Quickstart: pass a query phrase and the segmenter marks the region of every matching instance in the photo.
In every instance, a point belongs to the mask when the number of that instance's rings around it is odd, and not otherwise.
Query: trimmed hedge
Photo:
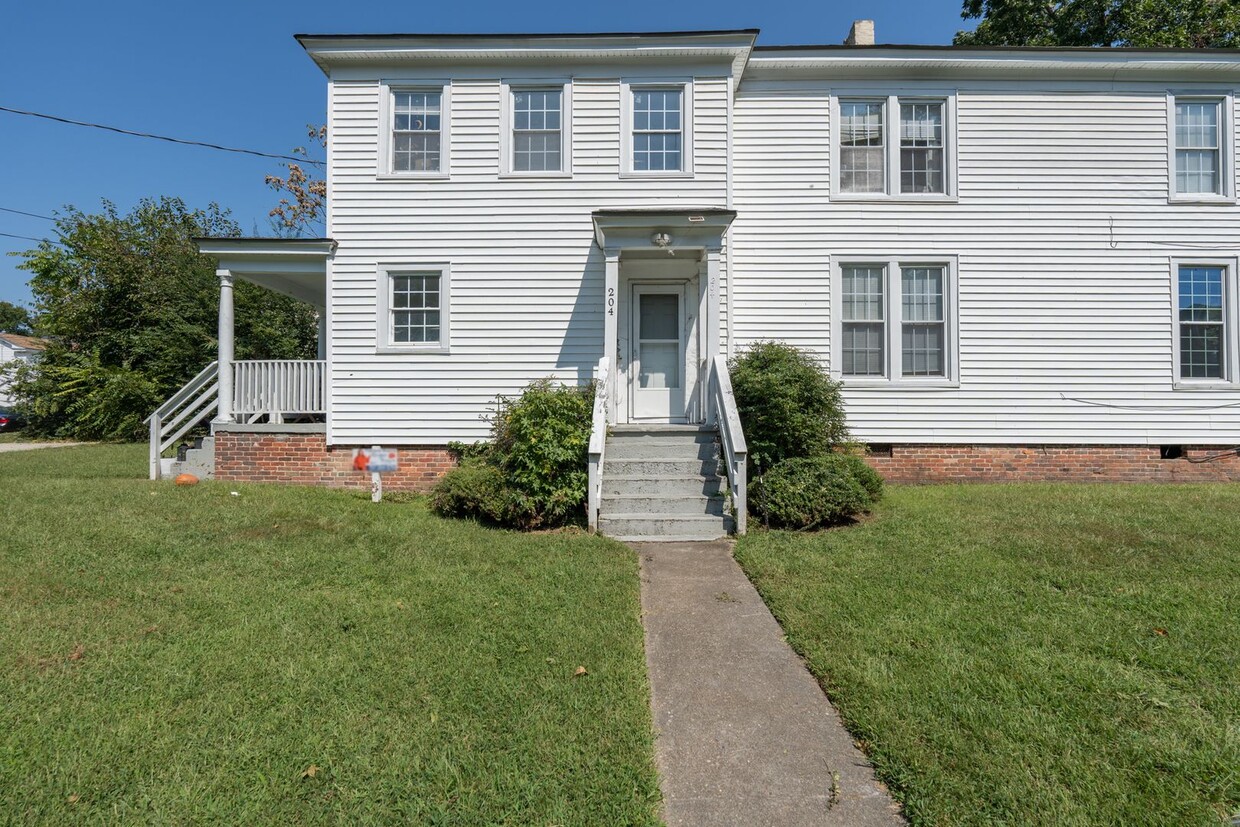
[[[751,490],[750,503],[755,514],[769,527],[802,530],[821,528],[850,521],[855,516],[870,509],[881,497],[883,484],[880,476],[856,455],[831,453],[817,456],[788,459],[780,463],[756,480]]]

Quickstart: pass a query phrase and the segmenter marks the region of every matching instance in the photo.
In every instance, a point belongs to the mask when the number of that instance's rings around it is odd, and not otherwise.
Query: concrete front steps
[[[175,477],[184,473],[192,474],[202,480],[213,479],[215,466],[214,437],[204,437],[193,440],[193,446],[186,450],[184,460],[177,459],[163,460],[169,464],[164,474],[167,477]]]
[[[732,529],[732,517],[725,510],[725,483],[721,480],[716,429],[691,425],[623,426],[612,426],[607,441],[602,472],[602,496],[600,502],[599,529],[604,535],[627,541],[675,541],[712,540],[727,536]]]

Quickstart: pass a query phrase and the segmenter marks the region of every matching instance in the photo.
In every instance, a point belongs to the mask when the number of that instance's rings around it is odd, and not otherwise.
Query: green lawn
[[[658,800],[634,554],[619,544],[579,534],[522,535],[433,518],[420,503],[372,505],[366,494],[222,483],[186,488],[146,481],[144,446],[89,446],[0,456],[0,823],[189,823],[646,824],[655,823]]]
[[[903,801],[913,824],[1175,825],[1218,824],[1240,811],[1240,485],[1124,486],[1009,485],[893,488],[872,521],[817,535],[757,532],[739,542],[738,558],[875,763],[880,776]]]

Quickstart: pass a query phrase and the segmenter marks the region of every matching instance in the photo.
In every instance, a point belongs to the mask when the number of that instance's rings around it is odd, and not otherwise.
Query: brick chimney
[[[853,46],[870,46],[875,45],[875,26],[873,20],[864,19],[854,21],[844,45]]]

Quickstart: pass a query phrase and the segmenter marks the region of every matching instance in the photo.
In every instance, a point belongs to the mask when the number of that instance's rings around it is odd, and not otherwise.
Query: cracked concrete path
[[[664,800],[664,816],[669,826],[740,825],[759,827],[790,825],[904,825],[899,810],[843,726],[841,720],[806,667],[784,640],[783,632],[733,558],[729,541],[682,543],[631,543],[641,561],[641,595],[656,733],[656,754]]]

